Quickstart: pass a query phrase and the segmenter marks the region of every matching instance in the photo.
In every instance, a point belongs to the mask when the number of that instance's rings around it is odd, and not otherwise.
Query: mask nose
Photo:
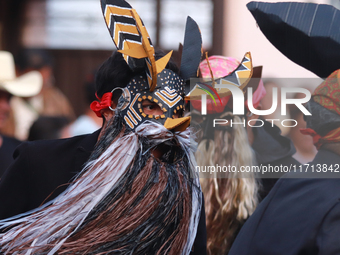
[[[164,124],[164,127],[171,131],[183,131],[190,125],[191,117],[181,117],[183,118],[178,118],[174,119],[170,118],[167,118]]]

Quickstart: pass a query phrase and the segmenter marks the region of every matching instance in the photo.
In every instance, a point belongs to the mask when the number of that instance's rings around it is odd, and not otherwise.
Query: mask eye
[[[148,115],[162,115],[163,113],[162,109],[160,107],[157,103],[152,102],[148,100],[143,100],[142,103],[142,108],[144,113]]]

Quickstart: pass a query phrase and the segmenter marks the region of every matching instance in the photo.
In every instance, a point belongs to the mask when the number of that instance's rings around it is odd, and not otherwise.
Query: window
[[[198,24],[200,28],[202,34],[203,46],[206,50],[212,46],[212,33],[213,11],[213,4],[211,0],[163,0],[161,4],[161,23],[160,42],[160,46],[165,49],[177,49],[180,42],[183,42],[185,29],[186,17],[189,16],[195,20]]]
[[[30,2],[27,13],[27,21],[24,30],[23,38],[25,46],[30,47],[40,47],[56,49],[100,49],[113,50],[115,47],[105,25],[101,9],[99,0],[50,0],[42,1],[36,0]],[[161,0],[160,31],[160,47],[168,50],[173,49],[177,49],[179,42],[183,42],[186,16],[190,15],[200,26],[205,47],[210,47],[212,39],[212,18],[213,8],[211,0]],[[142,18],[152,40],[156,41],[156,35],[157,17],[156,13],[157,7],[157,0],[129,0],[128,2],[134,7]]]

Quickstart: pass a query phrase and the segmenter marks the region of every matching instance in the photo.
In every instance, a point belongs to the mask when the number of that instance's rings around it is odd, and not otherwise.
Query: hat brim
[[[32,71],[30,72],[25,74],[11,81],[4,81],[0,82],[0,89],[6,90],[6,91],[15,96],[24,97],[30,97],[35,95],[39,93],[42,87],[43,80],[41,74],[37,71]]]
[[[340,68],[340,37],[338,36],[340,17],[340,10],[330,5],[310,3],[288,2],[269,3],[265,2],[251,2],[246,5],[254,17],[260,29],[270,42],[280,51],[293,62],[307,69],[322,78],[326,78],[334,71]]]

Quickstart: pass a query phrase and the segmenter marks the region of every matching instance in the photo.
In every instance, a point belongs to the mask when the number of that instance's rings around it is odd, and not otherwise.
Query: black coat
[[[94,133],[89,135],[84,135],[66,139],[38,141],[24,143],[18,147],[14,154],[15,162],[7,170],[0,181],[0,219],[6,218],[31,210],[56,197],[65,190],[69,183],[75,175],[82,170],[84,164],[90,155],[98,138],[99,130]],[[197,236],[194,245],[194,250],[193,254],[206,254],[206,232],[204,206],[201,213]]]
[[[14,160],[13,157],[13,151],[14,153],[16,147],[22,142],[18,140],[17,139],[1,135],[0,136],[2,137],[3,141],[2,145],[0,147],[0,179],[5,171]]]
[[[247,221],[242,228],[231,249],[229,255],[294,255],[309,254],[307,255],[322,254],[327,255],[340,254],[340,172],[338,178],[327,179],[305,178],[281,178],[268,195],[259,205],[252,216]],[[325,150],[320,150],[313,161],[309,164],[326,164],[335,167],[340,164],[340,156],[332,152]],[[304,177],[307,175],[296,173],[289,173],[284,177]]]

